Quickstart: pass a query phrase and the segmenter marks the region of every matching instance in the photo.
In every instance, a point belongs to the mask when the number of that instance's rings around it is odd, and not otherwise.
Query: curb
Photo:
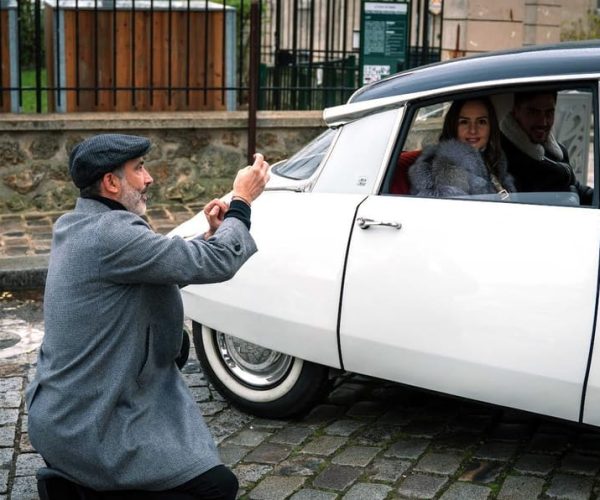
[[[48,267],[49,255],[39,255],[41,256],[8,257],[0,258],[0,290],[7,291],[11,291],[43,288],[45,284]]]

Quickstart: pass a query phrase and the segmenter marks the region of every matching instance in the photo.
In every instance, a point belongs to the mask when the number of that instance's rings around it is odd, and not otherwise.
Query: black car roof
[[[584,74],[600,72],[600,40],[579,42],[570,42],[551,45],[532,46],[514,50],[495,52],[437,63],[405,71],[361,88],[351,96],[348,103],[357,102],[471,83],[518,78],[553,76],[564,74]]]

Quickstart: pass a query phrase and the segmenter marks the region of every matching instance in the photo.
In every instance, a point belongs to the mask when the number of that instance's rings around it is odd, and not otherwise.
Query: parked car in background
[[[182,289],[185,313],[192,319],[194,342],[204,371],[221,394],[245,411],[267,417],[287,417],[307,410],[327,392],[331,370],[344,370],[463,397],[600,426],[600,342],[594,342],[598,319],[600,224],[598,196],[600,41],[536,47],[455,60],[406,71],[358,90],[345,105],[323,111],[329,129],[288,160],[274,165],[268,189],[252,206],[252,232],[260,249],[229,283],[191,286]],[[454,99],[487,96],[494,102],[499,119],[509,111],[516,90],[559,90],[556,129],[567,148],[580,181],[596,188],[593,206],[581,206],[573,193],[517,193],[504,200],[496,195],[457,198],[424,198],[413,196],[397,180],[405,175],[407,154],[437,140],[446,108]],[[202,214],[174,229],[173,236],[189,237],[206,229]]]

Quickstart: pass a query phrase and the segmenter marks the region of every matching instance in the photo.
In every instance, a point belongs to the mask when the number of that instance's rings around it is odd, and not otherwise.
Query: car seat
[[[409,151],[402,151],[398,158],[397,165],[390,185],[389,194],[410,194],[410,184],[408,176],[408,169],[416,160],[421,154],[422,150],[413,150]]]

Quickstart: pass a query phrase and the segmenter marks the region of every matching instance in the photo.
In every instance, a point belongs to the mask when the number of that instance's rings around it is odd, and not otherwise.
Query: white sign
[[[365,65],[363,68],[363,84],[374,82],[380,80],[384,77],[391,75],[391,67],[388,65]]]
[[[372,2],[366,2],[364,12],[367,14],[404,14],[407,12],[408,6],[406,3],[394,3]]]

